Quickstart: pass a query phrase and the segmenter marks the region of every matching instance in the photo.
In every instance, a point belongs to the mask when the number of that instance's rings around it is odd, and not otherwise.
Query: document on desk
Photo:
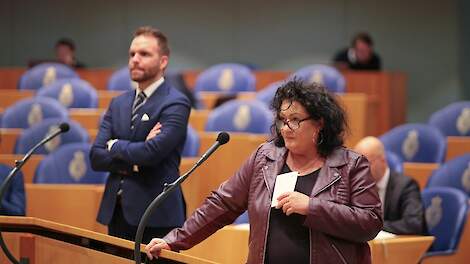
[[[295,188],[298,175],[298,172],[294,171],[296,172],[291,172],[278,175],[277,175],[274,188],[272,199],[271,207],[273,207],[277,206],[278,202],[277,198],[282,194],[286,192],[289,192],[294,191]]]

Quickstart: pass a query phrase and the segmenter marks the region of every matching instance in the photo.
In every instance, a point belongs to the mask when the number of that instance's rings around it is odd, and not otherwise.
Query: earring
[[[317,145],[319,145],[323,143],[323,134],[322,136],[323,132],[322,134],[321,131],[318,133],[317,141]],[[318,139],[319,137],[320,139],[319,141]]]

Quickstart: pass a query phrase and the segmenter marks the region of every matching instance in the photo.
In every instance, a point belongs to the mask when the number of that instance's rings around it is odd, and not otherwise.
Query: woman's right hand
[[[147,256],[151,261],[154,258],[152,257],[158,258],[158,257],[160,254],[162,249],[171,250],[170,246],[162,239],[158,238],[153,238],[150,242],[145,248]]]

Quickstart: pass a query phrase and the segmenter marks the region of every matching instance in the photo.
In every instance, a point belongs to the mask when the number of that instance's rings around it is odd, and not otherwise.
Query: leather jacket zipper
[[[342,263],[347,264],[347,262],[344,257],[339,250],[335,245],[334,243],[331,243],[332,248],[333,248],[340,258],[342,262]]]
[[[268,166],[264,166],[262,170],[263,172],[263,176],[266,186],[268,190],[269,198],[270,198],[268,202],[267,219],[265,235],[265,238],[263,252],[262,263],[265,263],[266,251],[267,242],[269,227],[270,218],[271,202],[272,199],[270,189],[268,184],[266,180],[266,167]]]

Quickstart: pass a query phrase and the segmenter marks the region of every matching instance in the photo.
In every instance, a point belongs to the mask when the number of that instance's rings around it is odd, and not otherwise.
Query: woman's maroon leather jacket
[[[381,205],[374,181],[370,173],[368,161],[362,156],[343,147],[339,147],[329,155],[320,171],[319,176],[310,196],[309,211],[303,224],[310,229],[310,263],[371,263],[370,251],[367,241],[373,239],[382,227]],[[261,145],[242,166],[238,172],[224,183],[206,199],[202,206],[194,212],[181,228],[175,229],[163,238],[171,248],[176,251],[188,249],[200,242],[224,226],[230,224],[242,213],[248,208],[250,227],[248,263],[264,263],[265,250],[272,194],[276,177],[280,172],[285,162],[287,152],[285,148],[276,147],[272,141]]]

